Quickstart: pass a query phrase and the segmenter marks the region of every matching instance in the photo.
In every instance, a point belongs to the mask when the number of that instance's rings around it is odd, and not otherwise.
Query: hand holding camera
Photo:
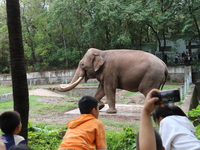
[[[156,103],[155,101],[155,105],[170,103],[179,102],[180,100],[180,94],[179,90],[168,90],[170,91],[165,91],[158,93],[155,92],[153,93],[152,94],[153,97],[158,97],[159,99]]]

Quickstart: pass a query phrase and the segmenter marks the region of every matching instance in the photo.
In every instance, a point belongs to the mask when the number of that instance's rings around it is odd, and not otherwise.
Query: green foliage
[[[171,80],[173,81],[172,82],[174,83],[178,81],[179,80],[175,78]]]
[[[35,127],[31,126],[29,127],[28,138],[28,145],[31,149],[38,150],[54,150],[58,148],[60,143],[61,143],[63,137],[65,132],[66,132],[66,128],[56,129],[48,129],[48,126],[40,128],[41,127]]]
[[[136,148],[136,137],[137,133],[135,133],[135,131],[131,128],[122,128],[124,129],[120,131],[112,130],[108,130],[106,131],[107,145],[107,149],[110,150],[132,150]]]
[[[58,148],[67,129],[65,128],[56,129],[53,127],[43,126],[35,127],[30,123],[29,122],[29,127],[28,138],[29,136],[28,142],[28,146],[33,149],[42,150],[54,150]],[[113,130],[108,130],[106,131],[107,145],[107,149],[112,150],[132,150],[136,148],[136,137],[137,133],[131,128],[123,128],[123,129],[119,131]]]
[[[23,39],[24,45],[26,62],[28,71],[53,70],[76,67],[79,61],[87,49],[91,47],[102,49],[126,48],[133,49],[133,48],[142,49],[144,44],[151,43],[152,46],[147,48],[154,51],[158,47],[165,46],[167,45],[162,45],[169,39],[175,41],[178,39],[182,39],[187,43],[197,35],[199,27],[198,23],[200,20],[198,16],[200,12],[199,4],[200,0],[192,1],[181,1],[183,2],[166,0],[167,1],[144,1],[140,0],[130,1],[101,0],[101,1],[96,0],[88,1],[76,0],[76,3],[72,0],[53,1],[49,0],[43,1],[21,0],[20,2]],[[6,23],[6,18],[5,1],[0,3],[0,49],[0,70],[4,73],[9,71],[10,62],[9,57],[9,48],[8,33]],[[173,52],[175,50],[174,46],[172,50]],[[164,38],[165,42],[161,42]]]
[[[79,61],[81,57],[80,54],[80,52],[76,49],[75,48],[70,51],[67,51],[66,54],[69,62],[67,63],[69,63],[68,66],[69,67],[78,66]]]
[[[197,125],[195,127],[196,129],[196,133],[195,133],[198,139],[200,140],[200,106],[199,104],[196,108],[189,111],[188,110],[189,115],[191,118],[193,123]]]

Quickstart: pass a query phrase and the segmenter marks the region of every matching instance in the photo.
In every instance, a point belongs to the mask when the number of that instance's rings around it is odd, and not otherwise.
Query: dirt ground
[[[138,122],[139,120],[140,113],[142,109],[144,101],[144,96],[141,94],[136,94],[128,96],[123,96],[128,92],[124,90],[120,90],[116,95],[117,103],[116,107],[118,111],[116,114],[106,114],[104,109],[103,108],[100,112],[99,119],[107,119],[111,121],[120,122],[125,122],[129,123]],[[64,124],[68,121],[79,116],[79,114],[78,110],[75,110],[71,112],[66,112],[62,113],[56,112],[52,112],[51,110],[46,113],[40,115],[36,117],[36,115],[31,113],[30,114],[30,120],[34,122],[45,122],[55,124]],[[64,95],[54,92],[50,90],[39,88],[37,88],[29,91],[29,95],[34,95],[45,96],[39,98],[38,101],[42,101],[44,103],[49,104],[49,103],[53,105],[59,101],[67,100],[65,101],[72,102],[76,100],[66,98]],[[101,100],[105,101],[105,97]]]

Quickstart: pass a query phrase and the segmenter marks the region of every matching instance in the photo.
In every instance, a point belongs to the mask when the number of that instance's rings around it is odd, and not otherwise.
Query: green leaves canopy
[[[163,49],[166,45],[168,39],[172,40],[183,39],[187,42],[191,41],[196,34],[200,37],[199,25],[200,19],[198,16],[200,5],[200,0],[191,1],[173,0],[162,1],[154,0],[138,0],[134,1],[128,0],[47,0],[42,1],[38,0],[33,1],[29,0],[21,0],[21,14],[23,30],[23,37],[27,66],[29,70],[49,70],[62,69],[76,67],[78,63],[88,48],[95,47],[103,50],[106,49],[124,48],[133,49],[142,49],[142,44],[146,43],[150,43],[164,52]],[[2,69],[9,64],[7,36],[7,30],[4,29],[6,24],[5,18],[5,4],[3,0],[0,4],[0,17],[0,28],[1,36],[0,40],[1,44],[0,49],[0,58],[2,54],[6,60],[4,61],[7,65],[3,64],[0,64],[1,71]]]

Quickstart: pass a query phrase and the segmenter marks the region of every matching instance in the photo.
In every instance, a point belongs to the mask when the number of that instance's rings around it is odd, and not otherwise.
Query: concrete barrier
[[[74,69],[70,70],[53,71],[39,72],[35,72],[27,73],[27,79],[28,85],[38,85],[57,84],[65,84],[70,82],[71,81],[76,70]],[[177,80],[175,81],[184,83],[184,85],[180,90],[181,97],[183,100],[185,96],[188,89],[192,83],[192,73],[191,66],[180,66],[176,67],[168,67],[169,73],[169,81]],[[4,75],[0,75],[0,84],[4,84],[8,86],[12,86],[11,77],[12,76],[8,75],[2,74]],[[70,91],[68,91],[69,96],[75,96],[73,90]],[[97,82],[99,82],[95,79],[91,79],[87,81],[90,83]],[[85,92],[85,93],[89,91],[86,86],[85,89],[80,90],[80,92]],[[0,96],[0,101],[5,98],[7,94]],[[94,93],[94,88],[90,88],[91,92]],[[83,94],[78,94],[76,91],[76,95],[81,95]],[[13,97],[9,95],[8,99]],[[80,87],[76,87],[76,89],[73,89],[75,90]]]
[[[188,116],[188,113],[187,112],[193,108],[196,108],[197,105],[195,105],[195,101],[197,101],[196,93],[195,89],[195,85],[193,83],[189,88],[187,92],[182,105],[181,104],[181,108]]]
[[[6,94],[0,95],[0,103],[1,101],[12,100],[13,98],[13,94],[12,93],[8,93]]]
[[[28,85],[39,85],[56,84],[64,84],[69,83],[72,79],[74,75],[76,70],[75,69],[71,69],[72,70],[49,71],[39,72],[31,72],[27,73],[27,81]],[[168,82],[182,82],[187,81],[191,82],[190,80],[186,80],[185,77],[191,77],[191,66],[177,66],[173,67],[168,67],[169,73]],[[0,84],[3,84],[7,86],[12,86],[11,75],[7,74],[0,74]],[[97,80],[95,79],[91,79],[87,81],[90,83],[91,82],[97,82]]]

